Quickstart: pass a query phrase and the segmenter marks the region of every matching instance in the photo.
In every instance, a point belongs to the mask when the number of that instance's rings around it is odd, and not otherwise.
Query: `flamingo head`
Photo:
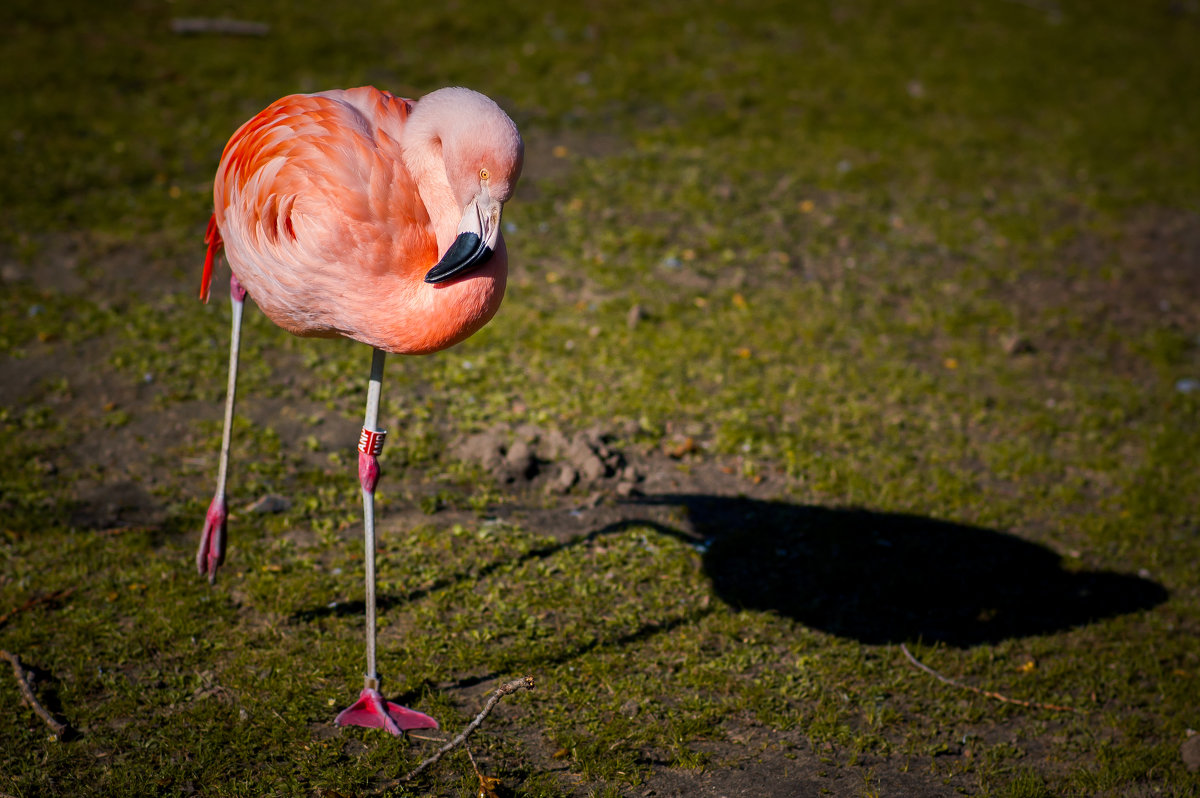
[[[524,145],[515,124],[496,103],[483,95],[464,88],[447,88],[432,93],[421,100],[419,106],[433,105],[440,114],[439,137],[446,177],[462,214],[455,239],[441,259],[424,277],[426,283],[445,282],[488,261],[497,248],[501,237],[501,215],[504,204],[513,194],[523,166]]]

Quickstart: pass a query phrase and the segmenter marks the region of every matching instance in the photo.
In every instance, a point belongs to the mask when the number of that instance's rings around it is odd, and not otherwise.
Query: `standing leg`
[[[374,492],[381,473],[378,463],[378,456],[381,452],[386,431],[378,429],[378,413],[385,354],[382,350],[374,348],[364,422],[358,446],[359,451],[358,472],[362,491],[364,518],[364,539],[366,642],[367,671],[365,675],[365,687],[377,689],[379,682],[376,666],[376,586],[375,563],[376,545],[374,507]]]
[[[232,330],[230,348],[228,380],[223,435],[219,461],[217,488],[207,513],[196,560],[198,570],[201,575],[207,575],[210,583],[214,583],[218,567],[223,563],[225,551],[227,510],[226,495],[226,485],[235,400],[241,325],[246,293],[236,276],[231,276],[230,291],[232,310]]]
[[[376,603],[374,493],[380,474],[378,462],[386,431],[377,429],[378,415],[385,351],[374,349],[364,423],[359,442],[359,478],[362,489],[364,510],[364,554],[366,601],[366,648],[367,668],[364,687],[356,703],[338,715],[335,722],[340,725],[354,725],[384,729],[397,736],[410,729],[437,728],[436,721],[423,714],[384,700],[379,690],[380,679],[376,669]]]

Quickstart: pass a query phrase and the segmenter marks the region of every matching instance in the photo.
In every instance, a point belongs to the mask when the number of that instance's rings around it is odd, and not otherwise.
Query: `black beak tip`
[[[449,248],[443,257],[424,277],[425,283],[434,284],[444,282],[490,260],[492,251],[477,234],[466,232],[460,234]]]

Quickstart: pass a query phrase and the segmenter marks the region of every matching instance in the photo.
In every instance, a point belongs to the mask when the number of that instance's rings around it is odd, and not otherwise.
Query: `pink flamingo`
[[[378,460],[386,431],[376,428],[385,353],[424,354],[450,347],[482,328],[498,310],[506,285],[507,255],[500,229],[501,207],[512,195],[523,165],[523,143],[513,122],[491,99],[464,88],[444,88],[414,102],[368,87],[282,97],[241,126],[226,145],[214,182],[214,211],[206,236],[208,247],[200,295],[207,302],[215,254],[223,248],[231,270],[232,330],[225,418],[216,491],[208,511],[197,556],[197,568],[213,582],[226,550],[226,486],[243,305],[248,292],[271,321],[298,336],[347,337],[373,346],[365,419],[359,442],[359,473],[364,505],[367,673],[358,701],[337,716],[337,724],[381,727],[398,736],[408,729],[437,727],[433,718],[382,699],[376,663],[374,491],[380,475]]]

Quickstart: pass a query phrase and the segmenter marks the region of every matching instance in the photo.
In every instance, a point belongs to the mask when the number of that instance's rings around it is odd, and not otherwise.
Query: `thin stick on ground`
[[[478,778],[482,781],[484,777],[479,769],[471,751],[469,744],[464,741],[463,749]]]
[[[927,673],[944,683],[982,695],[1002,702],[1009,703],[1031,708],[1047,709],[1056,711],[1077,712],[1082,710],[1072,707],[1010,698],[999,693],[985,690],[966,684],[942,675],[933,669],[917,660],[904,644],[900,643],[900,649],[914,666]]]
[[[0,648],[0,655],[9,661],[25,701],[51,729],[56,736],[61,738],[68,729],[67,725],[60,722],[51,715],[36,699],[27,681],[27,675],[21,665],[18,656]]]
[[[465,743],[468,738],[481,724],[503,697],[518,691],[531,689],[536,685],[532,676],[527,676],[499,686],[491,695],[478,715],[466,726],[462,732],[432,755],[423,761],[411,771],[397,780],[400,783],[408,782],[439,761],[448,753],[457,747]]]
[[[75,591],[75,587],[70,587],[44,595],[29,599],[23,604],[13,608],[0,616],[0,627],[4,626],[9,620],[20,613],[30,609],[41,604],[49,603],[65,599]]]
[[[480,789],[478,793],[478,798],[498,798],[495,788],[499,785],[500,781],[496,777],[485,776],[480,770],[472,754],[470,745],[464,741],[463,749],[467,756],[480,784]]]
[[[212,34],[238,36],[267,36],[270,32],[269,24],[224,18],[176,18],[171,20],[171,32],[182,35]]]

